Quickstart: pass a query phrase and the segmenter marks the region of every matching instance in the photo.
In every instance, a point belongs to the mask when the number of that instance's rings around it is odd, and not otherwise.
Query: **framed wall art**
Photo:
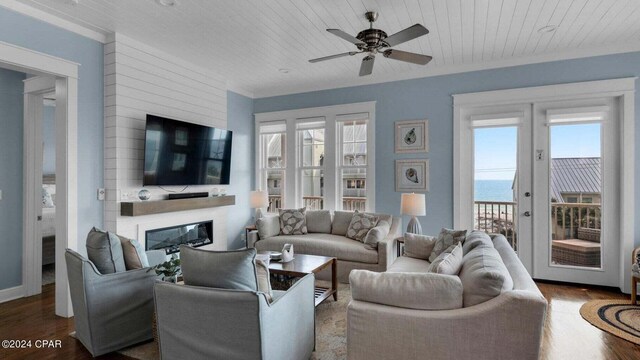
[[[396,169],[396,192],[426,192],[429,188],[429,159],[404,159],[395,161]]]
[[[395,121],[395,153],[423,153],[428,151],[428,120],[410,120],[406,121]]]

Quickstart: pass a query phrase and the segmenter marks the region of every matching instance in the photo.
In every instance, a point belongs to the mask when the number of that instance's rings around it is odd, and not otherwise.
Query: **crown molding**
[[[28,16],[55,26],[82,36],[102,43],[106,42],[108,32],[97,31],[64,19],[28,5],[12,0],[0,0],[0,6],[21,14]]]
[[[253,91],[255,98],[262,98],[341,88],[360,86],[423,78],[460,73],[503,68],[532,64],[591,57],[640,51],[640,42],[635,42],[601,47],[576,49],[566,51],[535,55],[480,63],[464,64],[456,64],[431,67],[427,66],[415,71],[393,74],[383,74],[367,78],[345,79],[337,82],[333,80],[289,86],[281,86]]]

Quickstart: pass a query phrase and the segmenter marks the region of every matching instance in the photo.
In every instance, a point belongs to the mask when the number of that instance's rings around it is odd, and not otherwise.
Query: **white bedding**
[[[42,227],[42,237],[52,236],[56,235],[55,234],[55,207],[51,208],[43,208],[42,219],[41,223]]]

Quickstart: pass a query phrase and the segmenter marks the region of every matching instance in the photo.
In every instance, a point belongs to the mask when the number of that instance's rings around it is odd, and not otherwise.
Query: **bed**
[[[42,266],[55,263],[55,196],[56,192],[55,181],[55,175],[43,175],[42,197],[43,201],[41,228],[42,228]]]

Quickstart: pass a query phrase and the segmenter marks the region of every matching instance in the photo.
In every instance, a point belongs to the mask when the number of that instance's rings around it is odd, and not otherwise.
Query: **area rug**
[[[351,292],[348,284],[339,284],[338,301],[334,301],[332,297],[326,300],[316,308],[316,349],[311,358],[318,360],[337,360],[346,359],[346,314],[347,306],[351,299]],[[124,355],[135,359],[146,360],[150,360],[159,359],[159,354],[156,342],[150,342],[134,346],[118,352]],[[330,286],[328,283],[320,282],[322,286]]]
[[[640,346],[640,305],[632,305],[629,300],[591,300],[583,305],[580,309],[580,313],[585,320],[602,330]]]

